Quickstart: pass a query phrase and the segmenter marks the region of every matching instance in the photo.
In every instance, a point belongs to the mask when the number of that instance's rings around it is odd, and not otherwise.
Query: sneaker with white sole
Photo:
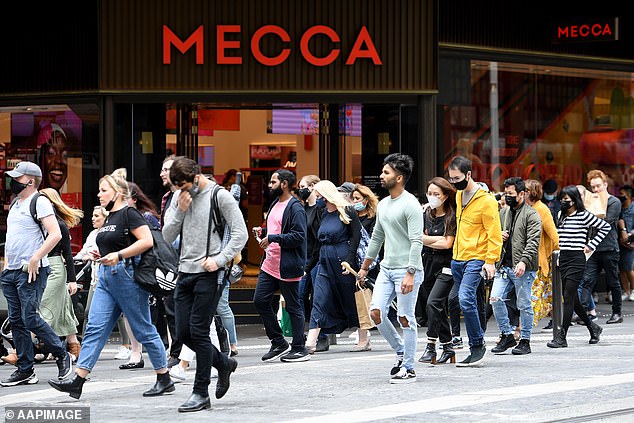
[[[393,376],[395,375],[401,370],[403,361],[403,354],[397,354],[395,362],[392,367],[390,371],[390,375]]]
[[[311,357],[309,353],[304,348],[296,350],[291,349],[291,351],[281,356],[280,360],[283,362],[298,362],[309,361]]]
[[[119,360],[129,360],[131,354],[131,350],[123,346],[120,346],[117,353],[114,357],[114,359]]]
[[[397,373],[391,377],[390,382],[392,384],[407,383],[411,383],[416,382],[416,375],[414,369],[406,369],[402,366]]]
[[[28,384],[37,384],[39,381],[33,369],[28,370],[30,371],[22,372],[17,370],[12,373],[9,377],[0,381],[0,386],[7,387]]]
[[[184,368],[179,364],[172,367],[169,372],[170,376],[174,379],[175,382],[181,382],[186,380],[187,378],[187,370]]]

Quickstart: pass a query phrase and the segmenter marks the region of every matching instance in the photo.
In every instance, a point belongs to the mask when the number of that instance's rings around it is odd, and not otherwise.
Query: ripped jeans
[[[507,308],[505,301],[508,301],[508,295],[511,289],[515,287],[517,302],[517,308],[520,313],[521,339],[530,340],[532,330],[534,313],[533,312],[531,297],[532,285],[537,274],[533,271],[527,271],[520,277],[516,277],[511,267],[503,266],[496,274],[491,291],[490,300],[497,323],[501,334],[509,334],[513,333],[515,329],[510,326]]]
[[[400,269],[389,269],[382,267],[374,287],[370,310],[380,310],[381,322],[377,327],[380,333],[397,353],[403,353],[403,367],[407,369],[414,369],[417,341],[417,325],[415,317],[415,308],[419,289],[423,279],[423,271],[417,271],[414,277],[414,286],[413,291],[405,295],[401,294],[401,284],[407,272],[405,268]],[[401,317],[405,317],[410,324],[404,328],[401,321],[401,327],[403,331],[403,337],[401,337],[387,316],[391,302],[396,296],[398,305],[397,316],[400,322]]]

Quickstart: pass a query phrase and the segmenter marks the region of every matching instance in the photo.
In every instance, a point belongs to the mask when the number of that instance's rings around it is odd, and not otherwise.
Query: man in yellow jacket
[[[501,228],[497,202],[491,193],[472,179],[472,161],[462,156],[457,156],[452,159],[448,166],[449,180],[457,190],[456,198],[457,208],[456,214],[457,230],[453,249],[452,272],[455,284],[459,286],[459,301],[469,339],[470,355],[456,367],[471,367],[483,365],[486,350],[484,343],[484,332],[480,323],[477,305],[476,291],[484,276],[488,280],[495,276],[495,263],[499,260],[502,244]]]

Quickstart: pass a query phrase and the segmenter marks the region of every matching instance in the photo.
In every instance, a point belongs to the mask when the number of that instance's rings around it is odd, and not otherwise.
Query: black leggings
[[[426,307],[428,322],[427,336],[430,338],[439,338],[441,343],[446,343],[452,341],[452,335],[449,324],[447,309],[447,304],[449,295],[454,283],[452,274],[448,274],[439,273],[429,294]]]
[[[566,334],[571,323],[573,311],[581,318],[587,327],[591,327],[591,322],[580,302],[578,292],[578,286],[583,277],[585,269],[586,261],[583,251],[575,251],[563,250],[560,252],[559,263],[562,283],[564,304],[563,311],[563,328]]]

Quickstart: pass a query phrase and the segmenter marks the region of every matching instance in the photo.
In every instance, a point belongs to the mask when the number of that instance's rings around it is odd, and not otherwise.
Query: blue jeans
[[[155,370],[166,368],[166,352],[162,341],[151,319],[149,301],[149,293],[141,288],[134,280],[132,266],[127,260],[111,266],[101,265],[98,272],[98,279],[91,305],[86,330],[83,339],[81,351],[77,363],[77,368],[92,371],[117,321],[122,313],[126,316],[133,334],[138,341],[146,348],[151,362]]]
[[[515,329],[510,326],[507,307],[505,303],[508,299],[508,295],[514,285],[515,288],[517,309],[520,313],[521,339],[530,340],[533,323],[533,312],[531,296],[532,285],[535,279],[536,274],[532,271],[527,271],[519,278],[514,275],[512,268],[504,266],[496,273],[490,296],[490,301],[500,332],[505,335],[513,333]]]
[[[229,293],[230,285],[231,284],[227,283],[219,299],[217,307],[216,313],[221,319],[223,325],[228,332],[229,336],[229,343],[232,345],[237,345],[237,338],[235,322],[235,317],[233,312],[229,304]]]
[[[32,370],[34,359],[33,342],[31,336],[31,331],[37,336],[40,342],[44,343],[47,352],[52,353],[55,357],[63,356],[66,352],[61,341],[51,328],[41,317],[38,311],[43,292],[45,288],[48,275],[50,271],[48,266],[40,269],[34,282],[28,283],[28,274],[20,269],[14,270],[4,270],[0,275],[0,280],[3,292],[8,304],[8,315],[11,325],[12,334],[18,358],[17,365],[19,371],[26,372]]]
[[[417,341],[417,324],[415,316],[415,308],[419,289],[423,279],[423,272],[418,270],[414,276],[414,286],[413,291],[405,295],[401,294],[401,284],[406,274],[406,269],[388,269],[382,266],[374,287],[370,310],[379,310],[381,315],[381,323],[376,326],[380,333],[397,353],[403,353],[403,367],[407,369],[414,369]],[[397,316],[406,318],[409,323],[406,328],[399,320],[403,333],[402,338],[388,317],[388,313],[391,302],[396,297],[398,307]]]
[[[479,347],[483,345],[484,332],[480,320],[477,302],[477,291],[482,279],[480,273],[485,262],[481,260],[457,261],[452,259],[451,266],[454,282],[458,287],[458,295],[460,306],[464,319],[470,347]]]

